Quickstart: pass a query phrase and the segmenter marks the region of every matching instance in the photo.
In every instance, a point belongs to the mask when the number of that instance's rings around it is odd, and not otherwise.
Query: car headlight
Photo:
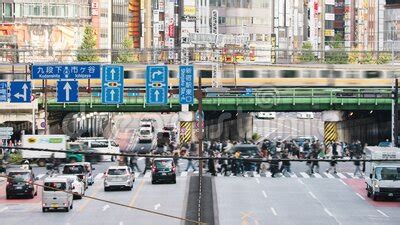
[[[374,188],[379,189],[379,185],[378,182],[374,182],[373,184]]]

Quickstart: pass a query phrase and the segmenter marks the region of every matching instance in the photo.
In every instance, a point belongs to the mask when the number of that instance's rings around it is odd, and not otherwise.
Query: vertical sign
[[[146,73],[146,100],[147,104],[167,104],[168,94],[168,67],[166,66],[147,66]]]
[[[111,65],[106,65],[108,66],[103,66],[102,75],[102,103],[105,104],[122,104],[123,102],[124,86],[124,70],[123,66]]]
[[[179,69],[179,99],[181,104],[193,104],[194,102],[194,67],[192,66],[188,66],[184,65],[186,66],[180,66]]]
[[[8,83],[6,82],[0,82],[0,102],[7,102],[8,100],[8,93],[7,91],[8,87]]]

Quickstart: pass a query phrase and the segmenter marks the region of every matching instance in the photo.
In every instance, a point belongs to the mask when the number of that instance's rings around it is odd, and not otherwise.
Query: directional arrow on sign
[[[155,101],[158,102],[158,98],[160,93],[157,89],[154,93],[155,95]]]
[[[114,80],[115,71],[113,67],[110,72],[111,74],[111,80]]]
[[[156,76],[159,76],[163,74],[163,72],[159,70],[157,70],[157,71],[152,73],[152,79],[155,79]]]
[[[23,91],[23,94],[19,93],[19,92],[14,95],[15,98],[20,99],[18,98],[23,98],[23,101],[26,101],[27,96],[25,95],[27,95],[27,91],[28,87],[25,83],[22,87]]]
[[[114,92],[113,88],[110,92],[111,97],[111,101],[114,101],[115,90]]]
[[[65,95],[66,97],[65,96],[66,101],[70,101],[70,91],[72,88],[69,83],[70,82],[66,82],[65,86],[63,88],[65,91]]]

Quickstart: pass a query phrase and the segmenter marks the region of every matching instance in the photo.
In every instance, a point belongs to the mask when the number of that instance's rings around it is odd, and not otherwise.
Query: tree
[[[96,37],[93,28],[89,25],[88,24],[85,28],[82,43],[78,50],[77,59],[79,61],[91,62],[95,62],[99,61],[99,57],[96,53],[95,49],[96,45]]]
[[[303,43],[302,48],[302,52],[300,58],[301,61],[304,62],[311,62],[315,60],[315,56],[313,52],[312,51],[312,47],[313,47],[311,43],[307,41]]]
[[[372,53],[373,52],[368,52],[370,51],[363,53],[363,56],[359,62],[361,64],[375,64],[376,62],[376,61]]]
[[[134,62],[133,47],[133,41],[131,38],[127,37],[125,37],[122,43],[122,48],[119,52],[116,61],[119,63],[127,63]]]
[[[388,53],[380,53],[377,60],[376,61],[377,64],[385,64],[389,63],[392,59],[392,55]]]
[[[346,51],[343,45],[343,39],[340,35],[336,34],[332,43],[329,45],[331,50],[325,52],[325,62],[331,64],[347,64],[348,62],[348,56]]]

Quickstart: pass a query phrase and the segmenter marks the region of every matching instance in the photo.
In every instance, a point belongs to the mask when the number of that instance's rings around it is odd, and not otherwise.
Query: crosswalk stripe
[[[347,177],[341,173],[337,173],[337,176],[342,179],[346,179]]]
[[[310,177],[307,173],[303,172],[300,172],[301,176],[304,178],[310,178]]]
[[[322,178],[322,176],[318,173],[314,173],[314,175],[313,173],[314,177],[318,178]]]
[[[182,172],[181,172],[180,176],[185,177],[187,176],[188,172],[184,171]]]
[[[288,174],[291,176],[289,177],[293,178],[297,178],[297,175],[293,172]]]
[[[148,170],[143,177],[146,178],[150,178],[151,176],[151,174]]]
[[[328,173],[325,172],[324,175],[331,179],[334,179],[335,178],[332,174]]]
[[[254,177],[260,177],[262,176],[258,173],[254,173]]]
[[[356,178],[353,173],[347,172],[347,176],[348,174],[351,178],[355,179]]]

